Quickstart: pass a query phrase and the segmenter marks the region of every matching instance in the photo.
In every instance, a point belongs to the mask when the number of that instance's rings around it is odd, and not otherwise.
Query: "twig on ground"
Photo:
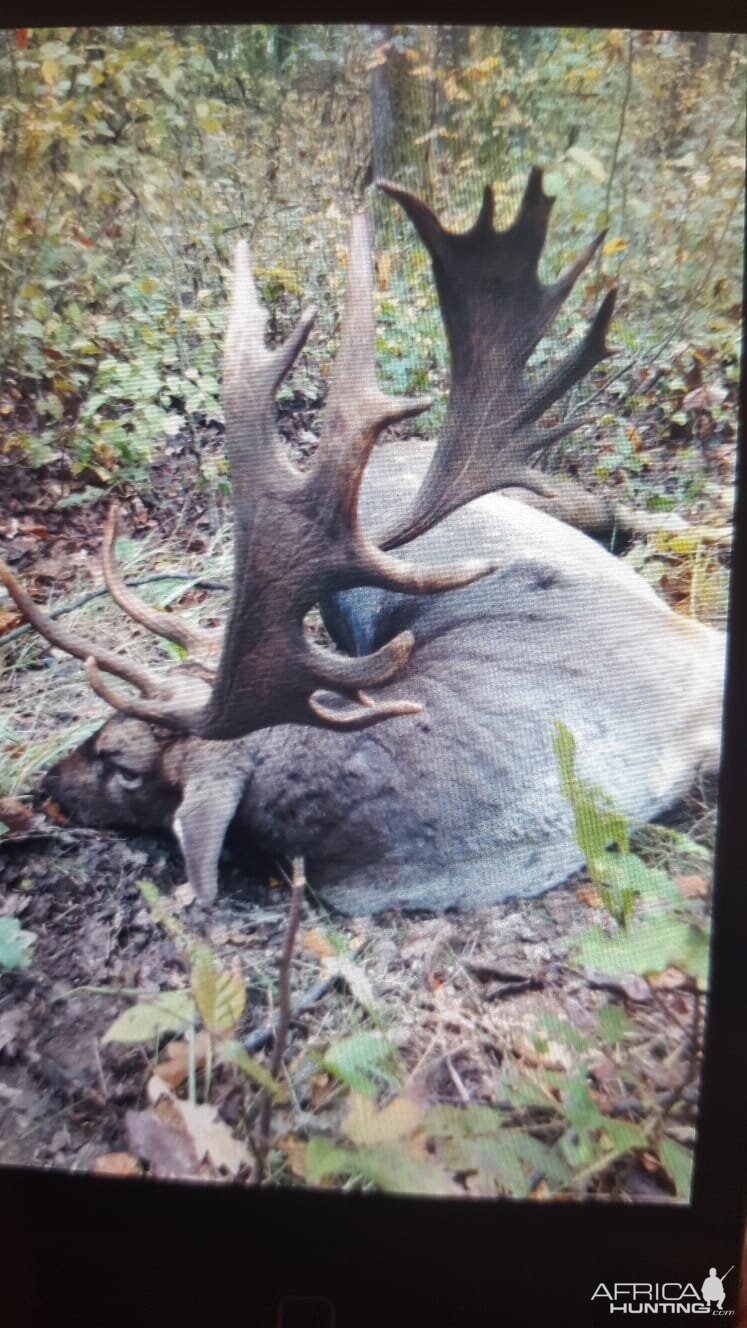
[[[323,998],[340,979],[339,975],[335,974],[319,982],[309,989],[307,993],[291,1006],[291,1019],[312,1008]],[[276,1036],[277,1022],[273,1025],[269,1024],[249,1034],[243,1041],[243,1046],[251,1054],[265,1047]]]
[[[209,591],[230,591],[228,583],[218,580],[196,579],[188,573],[171,572],[154,574],[125,581],[125,587],[136,588],[150,583],[162,581],[181,581],[190,582],[193,588]],[[109,595],[108,589],[104,586],[83,594],[71,602],[45,609],[48,617],[55,618],[77,610],[96,598]],[[26,623],[0,637],[0,646],[4,646],[32,630],[31,624]]]
[[[291,1003],[290,988],[292,961],[301,915],[304,891],[306,884],[303,859],[294,857],[292,865],[290,913],[279,964],[278,998],[279,1010],[274,1030],[274,1043],[270,1069],[273,1079],[277,1080],[281,1070],[293,1011]],[[252,1177],[253,1183],[260,1184],[264,1177],[270,1142],[272,1099],[271,1093],[265,1090],[261,1100],[258,1123],[253,1142],[254,1162]]]

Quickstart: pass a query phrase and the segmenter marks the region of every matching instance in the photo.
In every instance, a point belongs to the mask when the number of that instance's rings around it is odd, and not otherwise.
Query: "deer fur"
[[[428,599],[372,589],[346,592],[327,605],[326,620],[340,645],[358,655],[374,650],[395,631],[412,630],[418,645],[405,669],[385,689],[387,698],[417,695],[424,712],[351,734],[283,724],[228,743],[181,736],[119,714],[50,772],[48,789],[75,818],[89,825],[173,830],[182,845],[188,877],[206,904],[216,895],[218,859],[229,826],[248,860],[263,855],[304,855],[310,883],[328,903],[346,913],[373,912],[398,905],[414,908],[478,907],[544,892],[581,866],[570,808],[561,794],[552,743],[556,720],[564,722],[576,738],[579,775],[603,788],[634,822],[653,818],[688,791],[698,773],[718,766],[725,643],[724,635],[672,611],[637,574],[583,533],[504,495],[479,498],[407,547],[401,556],[430,565],[475,549],[500,564],[493,576]],[[416,491],[433,450],[426,444],[389,444],[373,455],[362,495],[362,519],[373,526]]]

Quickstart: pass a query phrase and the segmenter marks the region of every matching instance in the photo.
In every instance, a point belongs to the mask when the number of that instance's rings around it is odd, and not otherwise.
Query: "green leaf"
[[[597,184],[607,184],[607,174],[603,163],[594,154],[576,145],[566,149],[566,156],[587,171]]]
[[[306,1178],[310,1184],[318,1184],[329,1177],[344,1174],[354,1174],[353,1153],[335,1146],[327,1139],[319,1137],[310,1141],[306,1149],[304,1165]]]
[[[172,991],[162,993],[154,1000],[137,1004],[123,1012],[114,1021],[101,1039],[103,1045],[110,1042],[130,1044],[153,1041],[168,1032],[181,1032],[195,1021],[195,1004],[187,991]]]
[[[44,328],[39,320],[32,318],[27,318],[22,321],[19,326],[19,330],[27,336],[37,340],[43,340],[44,336]]]
[[[464,1108],[442,1105],[430,1109],[423,1121],[423,1128],[429,1137],[449,1136],[458,1137],[468,1137],[494,1134],[501,1126],[501,1117],[499,1112],[493,1108],[476,1104],[471,1104]]]
[[[592,929],[580,938],[573,951],[574,960],[588,967],[599,969],[614,978],[629,973],[645,976],[660,973],[671,966],[693,976],[702,990],[707,986],[709,947],[707,933],[691,925],[688,921],[662,914],[658,916],[650,916],[635,922],[625,931],[610,935],[600,929]]]
[[[169,412],[164,414],[160,422],[159,426],[162,432],[168,437],[174,438],[185,427],[186,421],[183,415]]]
[[[631,1028],[631,1022],[623,1008],[616,1004],[609,1004],[601,1007],[597,1017],[597,1027],[602,1044],[607,1046],[619,1044]]]
[[[23,930],[18,919],[14,917],[0,917],[0,969],[11,971],[29,967],[32,957],[31,953],[36,937],[36,933]]]
[[[552,1150],[520,1129],[503,1129],[499,1128],[490,1135],[482,1135],[470,1138],[454,1138],[438,1151],[449,1171],[475,1175],[482,1194],[497,1190],[510,1197],[525,1198],[541,1178],[557,1185],[568,1184],[571,1179],[570,1169],[560,1153]]]
[[[394,1143],[375,1147],[358,1148],[351,1156],[354,1164],[354,1171],[347,1174],[358,1173],[385,1192],[429,1196],[439,1196],[454,1195],[460,1192],[455,1183],[435,1160],[429,1161],[413,1156],[406,1143]]]
[[[344,1082],[356,1091],[368,1096],[374,1096],[382,1085],[389,1087],[396,1083],[394,1051],[383,1036],[377,1033],[361,1032],[342,1039],[330,1047],[322,1061],[324,1069],[332,1076]]]
[[[277,1093],[280,1086],[270,1073],[249,1056],[241,1042],[234,1040],[228,1040],[221,1043],[220,1048],[219,1058],[222,1063],[235,1065],[247,1076],[268,1092],[274,1097]]]
[[[540,1031],[548,1038],[560,1043],[580,1053],[585,1052],[589,1046],[589,1041],[568,1023],[552,1015],[546,1015],[541,1018]]]
[[[553,744],[558,764],[562,792],[571,804],[575,820],[575,839],[585,858],[592,878],[596,881],[610,845],[614,843],[623,853],[628,851],[629,838],[626,818],[614,805],[604,791],[579,779],[576,772],[576,742],[569,729],[559,721],[555,725]]]
[[[686,1200],[690,1200],[694,1158],[692,1151],[687,1149],[677,1142],[666,1136],[662,1139],[659,1149],[659,1158],[663,1167],[674,1183],[678,1197]]]
[[[218,1035],[224,1034],[235,1028],[244,1013],[246,1002],[245,984],[239,976],[220,968],[211,950],[206,946],[201,946],[194,957],[190,975],[190,989],[200,1016],[207,1030]]]

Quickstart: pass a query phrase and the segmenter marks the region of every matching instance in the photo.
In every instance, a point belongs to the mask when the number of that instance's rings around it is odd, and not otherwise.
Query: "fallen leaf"
[[[602,1052],[596,1052],[589,1058],[588,1065],[589,1072],[596,1082],[601,1085],[604,1085],[619,1074],[619,1068],[612,1059],[607,1056]]]
[[[321,959],[333,958],[337,952],[325,934],[320,929],[316,928],[303,933],[301,939],[301,945],[303,949]]]
[[[102,1155],[94,1159],[92,1170],[97,1174],[111,1176],[136,1177],[142,1175],[142,1167],[140,1161],[132,1154],[124,1152],[117,1152]]]
[[[192,906],[196,900],[196,892],[188,881],[175,887],[172,892],[172,897],[176,911],[182,911]]]
[[[424,1114],[423,1107],[410,1099],[402,1097],[397,1098],[379,1111],[374,1102],[360,1094],[351,1093],[352,1104],[343,1126],[346,1136],[356,1145],[376,1145],[390,1143],[410,1136],[419,1124]]]
[[[7,609],[3,607],[0,610],[0,633],[14,629],[23,622],[23,618],[16,609]]]
[[[702,875],[693,873],[675,876],[675,882],[681,892],[685,898],[707,898],[709,894],[709,883]]]
[[[723,405],[728,395],[728,390],[721,388],[700,386],[687,393],[683,399],[682,405],[686,410],[706,410]]]
[[[171,1100],[174,1095],[169,1083],[158,1074],[154,1074],[149,1079],[146,1086],[146,1095],[149,1101],[152,1105],[156,1105],[164,1098]]]
[[[583,885],[576,888],[576,896],[579,901],[590,907],[599,907],[602,903],[601,898],[597,890],[590,886]]]
[[[251,1163],[251,1157],[245,1146],[233,1136],[230,1129],[219,1117],[215,1108],[209,1105],[196,1105],[178,1100],[175,1105],[183,1120],[199,1160],[208,1159],[217,1170],[225,1169],[232,1178]]]
[[[177,1089],[188,1077],[190,1068],[190,1042],[184,1038],[168,1043],[158,1064],[156,1078],[173,1090]],[[196,1069],[202,1069],[206,1062],[209,1050],[209,1035],[203,1031],[194,1036],[194,1063]]]
[[[690,985],[691,979],[686,973],[676,968],[671,967],[658,974],[652,974],[649,978],[649,984],[653,989],[667,991],[677,990]]]
[[[303,1180],[306,1176],[305,1165],[305,1159],[307,1144],[294,1135],[289,1135],[277,1140],[279,1150],[287,1157],[293,1175]]]
[[[162,1179],[188,1179],[198,1177],[203,1174],[192,1140],[183,1128],[164,1122],[151,1109],[139,1112],[130,1110],[126,1113],[125,1124],[129,1145],[139,1157],[149,1164],[152,1175]]]
[[[365,973],[350,957],[343,955],[336,955],[323,961],[322,972],[324,977],[342,978],[354,999],[367,1011],[371,1012],[375,1010],[375,1000],[373,990]]]
[[[26,805],[12,798],[0,798],[0,820],[11,832],[18,833],[28,829],[33,818],[33,813]]]
[[[376,264],[377,273],[380,289],[385,292],[388,288],[392,267],[392,256],[387,252],[383,252],[379,257]]]

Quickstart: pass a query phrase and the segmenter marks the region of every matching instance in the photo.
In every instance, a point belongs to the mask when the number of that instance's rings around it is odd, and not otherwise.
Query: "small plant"
[[[190,1051],[188,1080],[190,1101],[195,1102],[197,1097],[196,1076],[198,1053],[197,1035],[200,1025],[207,1036],[201,1041],[199,1055],[204,1071],[204,1100],[209,1100],[214,1059],[237,1065],[245,1075],[264,1088],[274,1091],[274,1079],[231,1038],[243,1015],[246,1005],[245,985],[241,977],[220,967],[211,948],[195,938],[166,906],[154,885],[141,880],[139,888],[152,917],[168,934],[189,967],[189,983],[186,989],[165,992],[139,1000],[116,1018],[102,1037],[102,1043],[158,1043],[165,1034],[186,1034]]]
[[[630,848],[630,832],[626,818],[603,790],[580,779],[576,771],[576,740],[564,724],[557,723],[554,744],[563,793],[573,809],[576,842],[584,855],[591,880],[604,907],[620,930],[616,935],[597,927],[586,932],[575,945],[573,954],[583,964],[604,970],[611,975],[630,973],[649,975],[674,967],[689,975],[701,990],[707,986],[709,935],[708,922],[695,916],[686,898],[666,870],[651,867]]]
[[[29,967],[31,963],[33,946],[36,940],[36,933],[29,931],[23,930],[18,919],[14,917],[0,917],[0,970],[8,972]]]

